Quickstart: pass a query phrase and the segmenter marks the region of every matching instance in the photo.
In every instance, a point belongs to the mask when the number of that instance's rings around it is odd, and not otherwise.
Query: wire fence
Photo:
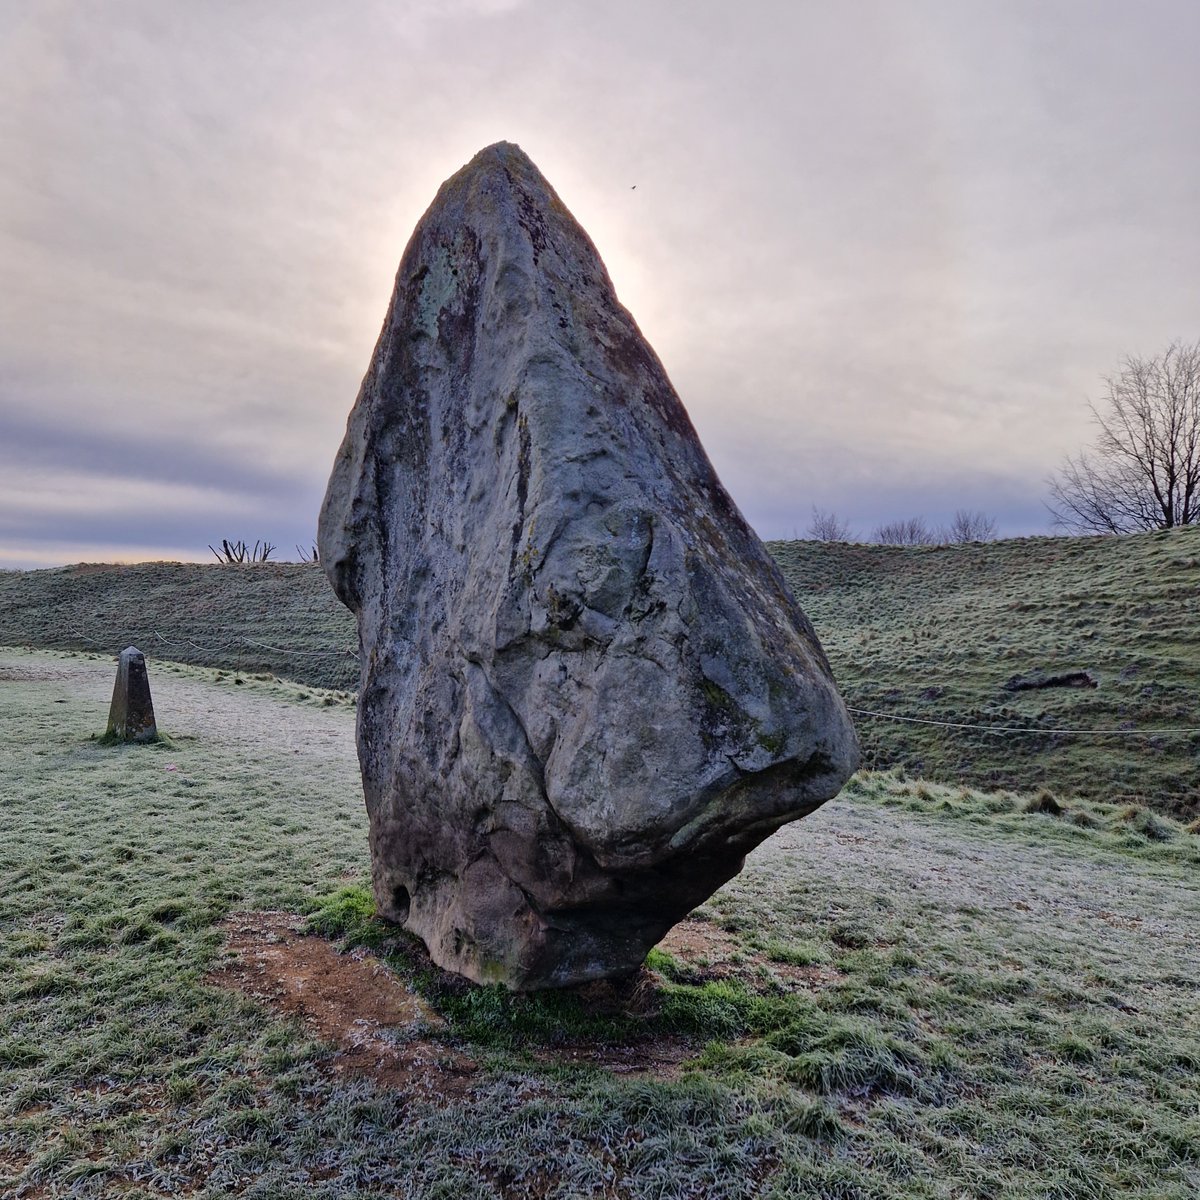
[[[1163,735],[1183,736],[1200,734],[1200,727],[1165,728],[1157,727],[1142,729],[1118,728],[1064,728],[1041,726],[991,726],[913,717],[864,709],[847,705],[847,711],[859,715],[897,722],[957,729],[994,734],[1035,734],[1081,736],[1130,736],[1151,737]]]
[[[1066,728],[1047,726],[988,725],[890,713],[847,705],[847,711],[854,715],[892,722],[950,729],[1000,736],[1019,734],[1039,734],[1048,736],[1085,737],[1129,737],[1138,738],[1200,736],[1200,727],[1098,728]],[[206,654],[217,655],[239,650],[243,646],[258,648],[287,657],[359,658],[357,649],[309,649],[280,647],[247,637],[232,638],[215,647],[203,646],[189,638],[170,639],[157,630],[151,630],[152,637],[164,645],[175,648],[186,646]],[[114,641],[101,641],[70,627],[71,635],[89,643],[110,648]]]
[[[243,637],[227,639],[216,646],[205,646],[185,637],[176,639],[168,638],[158,631],[151,629],[150,635],[163,645],[176,648],[186,646],[203,653],[217,655],[238,650],[243,646],[256,647],[289,657],[345,657],[358,658],[358,651],[349,647],[338,649],[307,649],[278,647],[250,638]],[[72,636],[89,643],[109,649],[118,641],[126,640],[121,638],[102,640],[94,638],[69,626],[67,630]]]

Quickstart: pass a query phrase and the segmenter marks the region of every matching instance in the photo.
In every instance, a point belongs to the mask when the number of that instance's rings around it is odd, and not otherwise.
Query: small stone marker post
[[[146,743],[156,740],[157,732],[145,658],[142,652],[133,646],[121,651],[106,733],[106,737],[115,741]]]

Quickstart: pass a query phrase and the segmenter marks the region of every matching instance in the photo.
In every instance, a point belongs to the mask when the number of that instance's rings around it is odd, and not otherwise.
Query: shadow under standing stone
[[[132,646],[121,651],[105,738],[110,741],[145,743],[157,740],[157,730],[144,653]]]

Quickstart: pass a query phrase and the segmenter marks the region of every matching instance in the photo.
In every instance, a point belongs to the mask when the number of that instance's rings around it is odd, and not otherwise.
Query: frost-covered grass
[[[0,574],[0,644],[116,653],[132,643],[154,661],[168,660],[235,671],[240,675],[268,674],[324,688],[350,690],[358,686],[357,635],[353,616],[338,602],[318,565],[310,563],[207,564],[153,562],[128,565],[82,564],[60,568]]]
[[[367,857],[349,708],[271,681],[150,668],[166,746],[100,748],[90,735],[102,731],[114,665],[101,659],[0,653],[0,1196],[497,1197],[1194,1197],[1200,1189],[1200,976],[1195,836],[1179,823],[1057,794],[1057,817],[1031,796],[940,787],[885,773],[860,777],[841,799],[772,838],[698,914],[737,948],[738,973],[712,979],[657,951],[652,1003],[628,1018],[567,994],[527,998],[449,983],[363,912]],[[473,1093],[442,1105],[328,1071],[330,1052],[295,1023],[204,981],[223,953],[218,922],[231,910],[307,910],[329,937],[374,943],[448,1018],[444,1039],[484,1064]],[[684,1038],[690,1056],[677,1079],[629,1078],[574,1060],[561,1043],[582,1037],[597,1045]]]

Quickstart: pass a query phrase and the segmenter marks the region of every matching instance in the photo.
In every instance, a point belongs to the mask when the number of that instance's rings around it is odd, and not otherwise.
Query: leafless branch
[[[808,529],[809,536],[814,540],[832,542],[846,542],[854,540],[848,521],[844,520],[831,510],[827,511],[813,506],[812,516]]]
[[[877,526],[873,533],[873,540],[882,544],[905,546],[934,545],[939,541],[937,534],[927,524],[922,516],[896,520]]]
[[[1118,372],[1105,380],[1106,392],[1101,407],[1090,406],[1098,431],[1092,450],[1067,459],[1050,483],[1050,509],[1059,527],[1078,532],[1120,533],[1173,527],[1200,522],[1200,341],[1190,345],[1175,341],[1160,354],[1149,358],[1127,357]]]
[[[994,540],[997,534],[997,527],[994,519],[982,511],[960,509],[956,511],[950,525],[942,531],[940,540],[949,543],[965,544],[975,542],[984,542]]]

